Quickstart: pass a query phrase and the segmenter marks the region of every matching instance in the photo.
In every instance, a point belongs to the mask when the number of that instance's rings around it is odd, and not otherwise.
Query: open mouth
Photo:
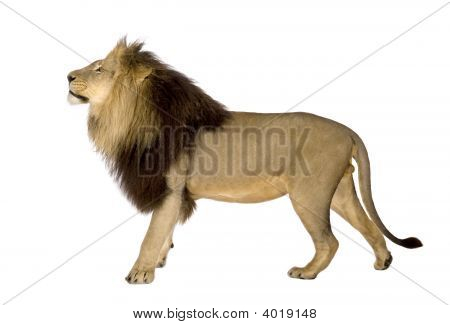
[[[90,100],[86,97],[75,93],[70,90],[69,89],[69,93],[73,96],[79,99],[84,102],[88,102]]]

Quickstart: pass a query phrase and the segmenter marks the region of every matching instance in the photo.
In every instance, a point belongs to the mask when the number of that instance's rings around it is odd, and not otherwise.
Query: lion
[[[330,210],[335,211],[363,235],[374,251],[375,259],[374,267],[378,270],[388,269],[392,261],[392,256],[386,245],[385,237],[406,248],[416,248],[423,245],[415,236],[400,240],[388,230],[379,217],[372,198],[369,157],[365,145],[359,136],[349,128],[337,122],[311,114],[298,112],[281,114],[240,112],[230,111],[208,95],[191,80],[163,62],[152,53],[144,50],[142,42],[129,43],[123,37],[106,57],[68,74],[70,103],[89,103],[88,134],[97,150],[104,158],[110,171],[129,200],[143,213],[153,212],[150,225],[141,246],[139,256],[126,277],[127,282],[137,284],[150,283],[154,280],[155,268],[165,266],[168,253],[173,246],[172,238],[175,226],[186,221],[194,211],[197,199],[204,198],[228,202],[257,203],[288,195],[295,211],[311,237],[316,251],[311,261],[303,267],[294,266],[287,273],[292,278],[313,279],[329,265],[338,248],[338,242],[333,234],[330,222]],[[356,193],[353,177],[353,160],[358,164],[359,186],[364,209]]]

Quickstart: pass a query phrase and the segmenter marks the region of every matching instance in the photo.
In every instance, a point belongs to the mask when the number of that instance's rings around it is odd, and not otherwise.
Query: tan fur
[[[376,257],[375,269],[386,269],[392,260],[384,239],[383,234],[400,245],[411,248],[421,246],[420,241],[414,238],[401,240],[392,235],[381,222],[373,204],[370,187],[370,172],[367,152],[360,138],[350,129],[338,123],[321,117],[306,113],[270,114],[232,112],[220,128],[200,130],[196,134],[193,153],[181,153],[164,174],[167,194],[161,204],[155,208],[149,228],[142,244],[138,259],[126,278],[129,283],[149,283],[153,281],[155,268],[164,265],[172,242],[172,235],[177,222],[186,220],[184,205],[188,195],[190,199],[208,198],[221,201],[248,203],[270,200],[288,194],[296,213],[313,239],[316,251],[312,260],[305,267],[292,267],[289,272],[290,277],[309,279],[315,278],[331,261],[338,248],[338,243],[332,232],[329,217],[331,207],[364,236],[373,249]],[[69,75],[70,89],[77,97],[78,101],[90,103],[89,120],[89,131],[96,148],[110,160],[118,159],[120,151],[133,145],[144,146],[156,138],[163,119],[158,107],[148,106],[147,101],[150,95],[140,90],[144,87],[152,88],[159,79],[148,79],[156,70],[151,66],[119,63],[132,54],[137,43],[127,45],[125,41],[120,41],[116,47],[107,57]],[[365,212],[356,194],[352,174],[354,170],[352,163],[353,158],[358,162],[362,198],[370,216]],[[139,133],[139,128],[148,126],[156,127],[156,134],[148,134],[143,138]],[[271,133],[276,133],[283,141],[268,141]],[[182,117],[183,112],[179,111],[174,114]],[[199,104],[195,103],[190,109],[195,109]],[[103,68],[101,73],[95,70]]]
[[[91,138],[95,145],[106,157],[111,158],[115,156],[120,145],[125,141],[126,146],[138,140],[143,143],[152,139],[142,139],[137,132],[130,132],[130,130],[137,130],[141,127],[157,126],[159,123],[157,114],[150,112],[150,116],[143,116],[142,106],[145,102],[145,98],[141,98],[138,91],[133,91],[131,84],[140,82],[142,78],[133,74],[129,75],[124,71],[116,71],[122,68],[118,61],[128,47],[124,41],[120,41],[116,47],[107,55],[105,59],[96,61],[83,69],[72,71],[70,75],[76,78],[70,85],[70,89],[77,94],[89,98],[90,107],[89,114],[89,122],[96,124],[89,128]],[[103,69],[101,75],[95,71],[99,68]],[[152,73],[149,68],[146,73]],[[129,103],[136,103],[134,106]]]

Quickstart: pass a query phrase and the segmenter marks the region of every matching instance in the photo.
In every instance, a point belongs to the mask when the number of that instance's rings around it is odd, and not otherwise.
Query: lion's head
[[[153,53],[142,50],[143,43],[137,42],[127,44],[126,39],[120,39],[116,46],[104,59],[96,61],[82,69],[73,71],[68,74],[69,88],[69,100],[73,103],[90,103],[88,126],[89,135],[96,147],[105,157],[112,172],[116,177],[127,195],[140,210],[149,211],[162,201],[166,189],[165,174],[169,167],[177,160],[181,153],[185,152],[192,146],[196,133],[202,128],[213,129],[222,125],[229,114],[222,105],[206,94],[188,78],[162,62]],[[151,170],[141,170],[146,165],[144,160],[152,160]]]
[[[68,73],[69,89],[68,101],[74,104],[90,103],[89,120],[89,134],[97,148],[101,152],[108,158],[113,158],[124,145],[130,145],[139,134],[139,128],[153,126],[158,119],[155,113],[157,109],[151,108],[149,94],[150,86],[148,80],[153,68],[162,68],[161,64],[151,53],[141,51],[143,44],[137,42],[127,45],[126,40],[122,38],[116,46],[104,59],[96,61],[81,69]]]
[[[135,59],[143,58],[146,52],[139,53],[143,44],[137,42],[127,45],[125,39],[121,39],[118,43],[116,47],[103,59],[95,61],[84,68],[70,72],[67,77],[69,82],[69,92],[68,99],[70,103],[75,104],[87,103],[96,104],[101,104],[105,102],[110,95],[114,85],[121,77],[128,76],[127,80],[121,80],[122,83],[127,82],[139,83],[151,73],[151,66],[144,59],[140,62]]]

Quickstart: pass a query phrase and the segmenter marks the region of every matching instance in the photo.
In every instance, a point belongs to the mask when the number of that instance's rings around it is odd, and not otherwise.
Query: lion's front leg
[[[178,219],[182,198],[180,193],[174,191],[170,194],[167,197],[160,208],[156,209],[153,213],[149,228],[142,243],[139,256],[133,267],[126,278],[126,281],[132,284],[138,284],[149,283],[153,282],[155,269],[158,265],[160,254],[167,241],[171,236]]]
[[[159,256],[157,266],[159,268],[161,268],[165,266],[167,262],[168,252],[169,254],[170,249],[174,247],[173,240],[173,229],[172,232],[165,241],[165,243],[164,243]]]

